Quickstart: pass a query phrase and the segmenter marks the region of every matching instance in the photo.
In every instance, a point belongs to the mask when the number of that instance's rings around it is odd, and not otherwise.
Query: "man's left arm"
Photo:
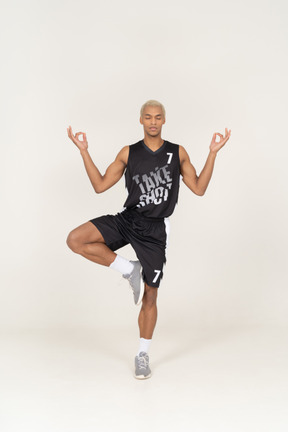
[[[180,168],[183,181],[189,189],[193,191],[196,195],[203,196],[207,188],[211,178],[217,153],[225,144],[231,135],[231,131],[226,128],[225,131],[225,136],[219,133],[214,133],[212,139],[209,149],[210,150],[205,164],[199,176],[197,176],[196,171],[193,165],[191,164],[189,156],[183,146],[179,146]],[[220,137],[220,141],[216,143],[216,137],[218,134]]]

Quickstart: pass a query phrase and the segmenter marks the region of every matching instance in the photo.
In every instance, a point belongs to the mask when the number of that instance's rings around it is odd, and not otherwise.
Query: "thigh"
[[[101,234],[104,241],[107,246],[113,251],[114,251],[128,244],[129,242],[123,231],[119,225],[119,219],[121,219],[121,215],[118,214],[116,215],[107,214],[90,220],[90,221]]]
[[[87,222],[82,224],[71,231],[69,235],[70,240],[83,243],[91,243],[98,242],[105,243],[103,236],[97,227],[90,221]]]
[[[163,277],[163,268],[166,261],[166,254],[168,235],[164,221],[157,223],[147,224],[147,229],[144,236],[140,237],[135,237],[131,239],[131,244],[134,249],[143,269],[142,272],[143,279],[149,287],[160,287],[160,282]]]
[[[134,244],[133,247],[140,262],[142,266],[142,274],[144,282],[150,287],[159,288],[161,280],[164,274],[163,268],[166,261],[166,257],[164,248],[154,245],[144,245]]]

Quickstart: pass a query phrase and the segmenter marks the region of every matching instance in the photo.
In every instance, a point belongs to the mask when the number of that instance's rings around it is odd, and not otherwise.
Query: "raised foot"
[[[134,299],[134,303],[138,306],[141,302],[144,294],[144,283],[142,279],[141,270],[141,263],[138,261],[130,261],[134,266],[133,270],[132,270],[131,274],[129,274],[123,275],[124,278],[128,280],[133,292]]]

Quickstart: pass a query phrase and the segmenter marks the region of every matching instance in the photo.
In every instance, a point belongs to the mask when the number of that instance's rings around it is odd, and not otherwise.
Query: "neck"
[[[159,148],[163,145],[164,141],[161,137],[161,136],[152,137],[145,134],[144,138],[144,142],[146,145],[147,146],[153,150],[157,150]]]

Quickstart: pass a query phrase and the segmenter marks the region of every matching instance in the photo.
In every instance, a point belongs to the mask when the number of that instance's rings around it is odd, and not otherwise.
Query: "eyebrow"
[[[151,114],[145,114],[145,116],[151,116]],[[156,116],[162,116],[162,114],[156,114]]]

